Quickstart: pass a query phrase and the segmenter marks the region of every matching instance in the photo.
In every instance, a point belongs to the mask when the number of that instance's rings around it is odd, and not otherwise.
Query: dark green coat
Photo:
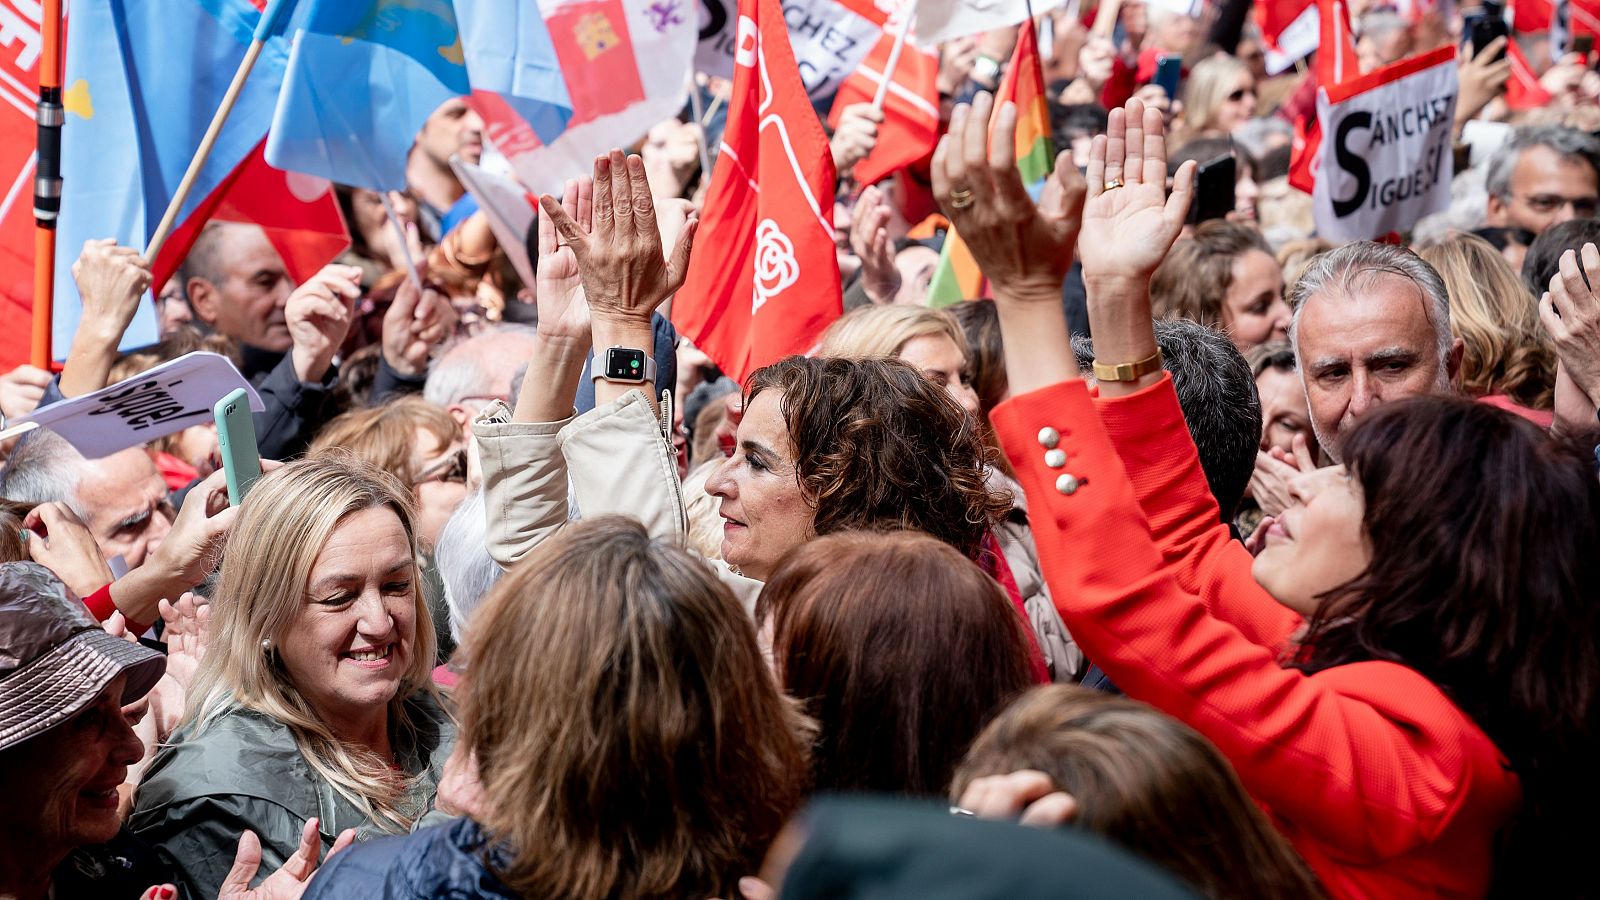
[[[323,853],[344,829],[356,828],[360,839],[384,833],[319,775],[299,751],[288,727],[275,719],[241,707],[225,712],[196,737],[185,727],[157,753],[139,787],[129,827],[154,847],[176,874],[181,896],[213,900],[232,865],[241,832],[252,829],[262,842],[262,862],[257,879],[276,871],[297,847],[301,830],[308,818],[319,817]],[[438,783],[455,738],[454,724],[429,695],[421,692],[406,702],[420,733],[413,739],[396,739],[395,752],[402,769],[417,780],[409,801],[418,814],[433,807]]]

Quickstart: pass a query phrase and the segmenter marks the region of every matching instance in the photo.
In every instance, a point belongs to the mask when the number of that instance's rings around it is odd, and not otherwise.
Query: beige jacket
[[[647,396],[633,389],[618,400],[577,416],[553,423],[512,423],[510,407],[500,401],[489,406],[473,424],[482,468],[488,551],[500,565],[509,567],[576,517],[620,514],[639,519],[652,535],[684,546],[688,525],[673,448],[661,431]],[[738,575],[720,560],[706,560],[752,614],[762,583]]]

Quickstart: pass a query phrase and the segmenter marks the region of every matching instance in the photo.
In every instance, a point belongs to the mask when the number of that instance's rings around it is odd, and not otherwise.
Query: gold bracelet
[[[1157,371],[1162,367],[1163,358],[1159,348],[1155,353],[1144,359],[1131,363],[1105,364],[1097,360],[1093,361],[1093,369],[1096,379],[1101,382],[1124,382],[1135,381],[1150,373]]]

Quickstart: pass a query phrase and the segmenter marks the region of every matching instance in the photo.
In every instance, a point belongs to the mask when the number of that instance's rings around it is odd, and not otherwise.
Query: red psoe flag
[[[800,79],[779,0],[740,0],[735,73],[726,128],[685,282],[673,302],[672,317],[676,327],[741,384],[754,370],[784,357],[810,350],[825,327],[842,313],[840,279],[833,241],[832,211],[835,177],[828,141]]]

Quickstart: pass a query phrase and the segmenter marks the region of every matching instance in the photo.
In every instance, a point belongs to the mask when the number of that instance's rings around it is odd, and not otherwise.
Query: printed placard
[[[214,353],[201,351],[190,353],[94,393],[65,400],[37,410],[12,422],[31,422],[55,432],[86,457],[99,458],[212,420],[214,403],[241,386],[247,390],[251,411],[264,412],[264,404],[245,378],[227,357]]]

